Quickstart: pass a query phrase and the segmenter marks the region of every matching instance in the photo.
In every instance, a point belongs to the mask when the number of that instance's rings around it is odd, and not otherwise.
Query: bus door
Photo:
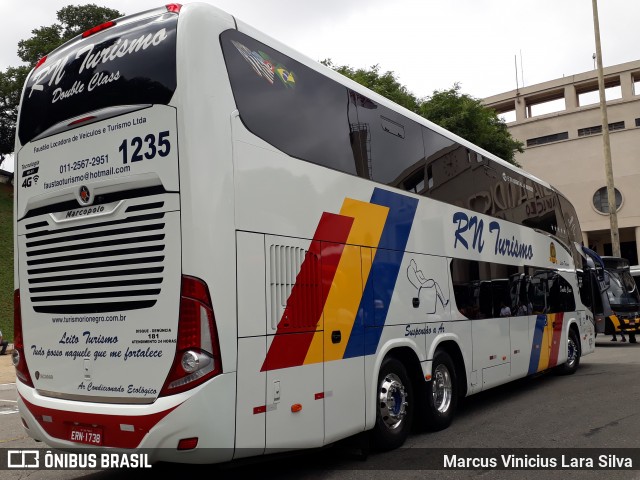
[[[312,241],[310,247],[303,241],[296,245],[292,239],[267,236],[265,245],[267,262],[266,276],[268,280],[267,307],[271,321],[267,326],[266,387],[266,453],[295,448],[317,447],[362,431],[365,425],[364,342],[364,326],[361,305],[364,281],[371,268],[373,253],[371,248],[328,241]]]
[[[266,372],[266,400],[265,409],[266,453],[302,448],[310,448],[322,446],[324,438],[324,417],[323,340],[325,315],[322,311],[326,291],[330,287],[341,246],[329,242],[288,238],[265,235],[265,244],[267,303],[267,351],[262,370]]]
[[[532,305],[529,299],[529,293],[531,282],[531,278],[528,274],[522,273],[518,273],[510,276],[511,292],[512,314],[510,318],[511,370],[511,377],[521,377],[526,375],[529,367],[531,342],[531,330],[530,325],[535,323],[535,317],[532,316]]]
[[[546,271],[537,271],[532,275],[531,282],[531,290],[532,312],[534,316],[533,333],[530,364],[528,372],[530,374],[545,370],[549,367],[549,353],[553,327],[549,322],[549,318],[547,314],[549,308],[547,303],[548,297],[548,276]]]
[[[477,286],[477,301],[479,305],[479,318],[472,321],[473,355],[473,369],[482,371],[482,390],[486,389],[506,382],[510,375],[510,339],[509,328],[510,316],[500,317],[500,304],[509,304],[509,288],[507,279],[481,281]]]
[[[583,259],[583,269],[578,271],[578,279],[579,283],[581,300],[584,305],[590,308],[594,316],[595,328],[596,334],[605,332],[605,319],[613,314],[607,292],[610,286],[610,279],[608,274],[606,274],[604,262],[600,256],[594,251],[577,243],[574,243],[575,248],[581,255]]]
[[[565,327],[567,319],[576,314],[576,307],[574,294],[572,286],[558,272],[551,270],[538,269],[532,277],[533,293],[532,305],[535,318],[529,374],[545,370],[564,362],[567,352],[566,346]]]
[[[336,252],[341,251],[338,267],[331,283],[323,286],[329,289],[323,310],[324,324],[323,346],[324,350],[324,388],[323,392],[325,411],[325,444],[356,433],[363,431],[365,423],[365,406],[364,320],[360,302],[373,302],[372,298],[362,300],[365,282],[371,269],[374,249],[355,245],[333,245]],[[337,260],[329,259],[332,264]]]
[[[283,450],[321,446],[324,436],[323,363],[322,332],[323,323],[322,304],[323,275],[321,261],[323,254],[332,259],[331,248],[323,243],[237,231],[238,350],[235,458],[245,457]]]

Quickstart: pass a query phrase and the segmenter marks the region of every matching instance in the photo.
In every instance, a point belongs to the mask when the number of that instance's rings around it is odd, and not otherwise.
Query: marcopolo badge
[[[79,188],[78,194],[78,198],[79,204],[83,206],[92,204],[93,198],[89,189],[87,186],[84,185]]]

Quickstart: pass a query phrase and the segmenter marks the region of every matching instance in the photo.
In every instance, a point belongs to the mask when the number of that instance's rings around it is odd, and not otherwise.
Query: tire
[[[412,428],[415,405],[412,383],[405,367],[399,360],[393,357],[388,357],[383,360],[378,377],[376,417],[376,422],[372,434],[372,449],[379,451],[388,451],[402,446],[406,440]]]
[[[443,350],[437,350],[435,354],[432,366],[432,378],[427,387],[426,396],[425,428],[430,431],[438,431],[447,428],[453,421],[458,402],[459,391],[458,382],[455,365],[448,353]]]
[[[558,368],[558,373],[562,375],[570,375],[576,372],[580,363],[581,353],[580,338],[573,328],[569,330],[567,347],[568,351],[568,357],[566,362]]]

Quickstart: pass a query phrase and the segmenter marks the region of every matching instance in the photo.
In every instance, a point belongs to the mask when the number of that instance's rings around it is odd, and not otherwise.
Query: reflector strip
[[[116,25],[116,23],[112,21],[109,21],[94,27],[82,33],[82,38],[86,38],[101,31]]]

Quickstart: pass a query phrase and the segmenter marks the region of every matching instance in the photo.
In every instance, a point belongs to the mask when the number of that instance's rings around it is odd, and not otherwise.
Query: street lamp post
[[[617,216],[617,206],[614,183],[610,144],[607,112],[604,80],[598,16],[597,4],[597,0],[592,0],[595,39],[599,89],[600,106],[602,121],[603,145],[607,186],[609,213],[611,232],[612,250],[613,256],[621,256]]]

